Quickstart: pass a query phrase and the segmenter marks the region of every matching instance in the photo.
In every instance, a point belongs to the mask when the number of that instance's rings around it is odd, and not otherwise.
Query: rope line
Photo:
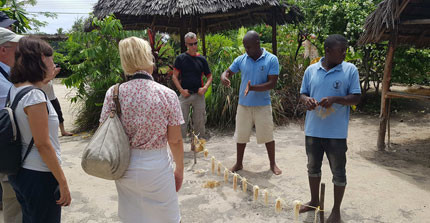
[[[235,192],[237,189],[239,179],[242,186],[242,190],[247,193],[248,184],[253,193],[254,202],[259,202],[258,198],[261,194],[265,202],[264,203],[267,207],[268,203],[268,197],[269,193],[267,188],[264,189],[260,187],[249,182],[245,177],[241,176],[237,173],[232,171],[222,164],[222,162],[216,159],[215,156],[211,156],[210,160],[211,170],[212,174],[220,176],[221,174],[221,168],[224,168],[224,184],[227,185],[229,176],[233,175],[233,188]],[[324,212],[324,210],[321,210],[319,205],[316,207],[311,205],[305,204],[301,204],[300,200],[294,200],[293,204],[294,216],[295,216],[294,221],[298,220],[300,206],[311,208],[315,210],[315,217],[314,222],[316,223],[318,220],[318,216],[320,212]],[[276,197],[275,204],[275,212],[280,213],[283,209],[287,210],[287,208],[282,208],[283,204],[288,204],[284,199],[280,198],[285,196],[276,196],[276,194],[272,194]],[[210,152],[206,149],[204,149],[203,152],[205,158],[208,158]],[[217,169],[219,170],[215,171],[215,163],[217,163]],[[199,139],[193,132],[194,138]],[[194,140],[192,140],[191,144],[194,144]]]

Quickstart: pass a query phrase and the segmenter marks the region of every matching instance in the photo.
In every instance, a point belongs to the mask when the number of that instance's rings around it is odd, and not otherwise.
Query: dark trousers
[[[307,168],[308,166],[308,177],[321,177],[321,169],[324,153],[326,153],[333,176],[332,181],[335,185],[340,186],[346,186],[347,181],[346,178],[346,159],[347,143],[346,139],[338,139],[322,138],[306,136],[305,142],[308,161]]]
[[[22,168],[16,175],[9,175],[9,180],[16,193],[16,196],[22,208],[23,218],[23,223],[59,223],[61,220],[61,206],[57,205],[54,193],[58,186],[58,183],[51,172],[42,172]]]

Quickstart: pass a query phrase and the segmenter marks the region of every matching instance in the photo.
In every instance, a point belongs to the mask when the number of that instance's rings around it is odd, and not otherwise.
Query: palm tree
[[[13,27],[13,31],[20,34],[25,33],[30,30],[37,30],[41,27],[46,26],[47,23],[28,16],[29,13],[25,10],[25,5],[31,5],[33,6],[37,4],[37,0],[25,0],[21,1],[13,0],[0,0],[0,5],[1,9],[0,10],[4,12],[12,19],[17,20]],[[38,13],[47,17],[56,18],[57,14],[49,12],[42,12]]]

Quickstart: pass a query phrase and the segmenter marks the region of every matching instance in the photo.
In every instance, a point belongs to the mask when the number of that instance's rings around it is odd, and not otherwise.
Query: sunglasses
[[[198,42],[193,42],[195,43],[185,43],[190,46],[196,45],[197,47]]]

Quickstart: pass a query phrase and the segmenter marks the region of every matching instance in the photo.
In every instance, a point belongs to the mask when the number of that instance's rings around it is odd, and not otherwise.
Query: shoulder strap
[[[34,139],[32,137],[31,140],[28,146],[25,154],[24,157],[23,157],[21,162],[24,163],[25,159],[26,159],[30,152],[32,147],[33,147],[34,143]]]
[[[46,100],[48,101],[48,99],[45,92],[42,90],[33,86],[29,86],[25,88],[18,92],[9,108],[13,109],[11,110],[15,110],[20,100],[29,92],[34,89],[40,90],[44,95]],[[7,105],[10,100],[10,93],[12,86],[9,90],[6,102]],[[49,113],[48,104],[47,105],[47,109],[49,115]]]
[[[10,93],[12,86],[11,86],[8,91],[8,95],[7,95],[6,100],[4,106],[4,107],[8,107],[10,99]]]
[[[9,81],[10,81],[9,77],[6,71],[0,66],[0,72],[2,73],[6,80],[7,79]]]
[[[27,87],[26,87],[20,91],[18,92],[13,101],[10,107],[14,111],[17,106],[19,102],[22,98],[24,96],[29,92],[35,88],[33,86],[29,86]],[[10,90],[11,90],[10,88],[8,96],[7,101],[10,101]]]
[[[23,158],[22,159],[22,163],[23,163],[29,154],[34,144],[34,138],[32,137],[30,142],[28,146],[25,154]],[[38,88],[34,88],[32,89],[37,89],[41,91],[42,91],[42,92],[44,95],[47,101],[47,105],[46,103],[47,109],[48,114],[49,116],[48,100],[49,100],[46,95],[46,93],[42,90]]]
[[[113,91],[114,95],[113,93],[113,100],[115,104],[115,109],[112,109],[115,110],[116,113],[119,117],[121,114],[121,109],[119,99],[119,88],[120,84],[119,83],[115,85]]]
[[[17,105],[22,98],[24,96],[29,92],[34,89],[37,89],[43,92],[45,96],[45,97],[48,101],[46,94],[43,91],[43,90],[36,88],[32,86],[28,86],[20,91],[15,97],[10,108],[14,111],[17,106]],[[23,158],[22,159],[22,163],[23,163],[29,154],[34,144],[34,138],[32,137],[30,142],[28,146],[25,154]],[[11,100],[10,99],[10,89],[9,91],[7,101]],[[47,109],[49,115],[49,111],[48,106],[47,104]]]

